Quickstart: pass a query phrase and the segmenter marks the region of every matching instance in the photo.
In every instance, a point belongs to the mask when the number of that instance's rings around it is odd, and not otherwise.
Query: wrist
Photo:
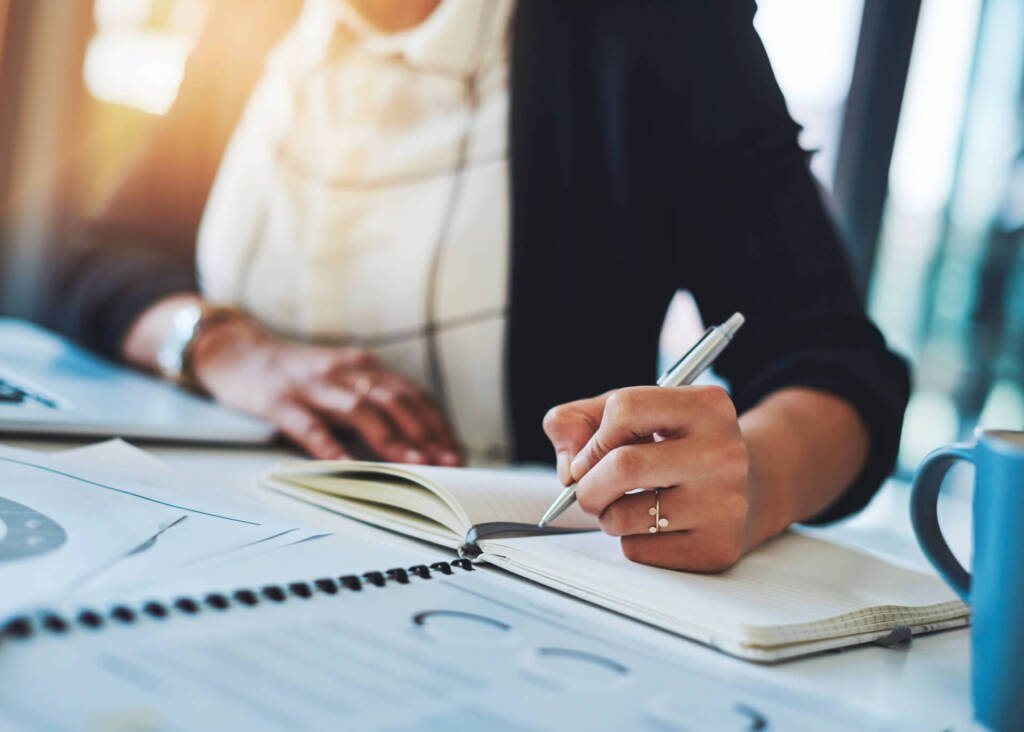
[[[747,480],[748,514],[744,540],[744,552],[751,550],[771,538],[781,533],[798,519],[791,499],[782,488],[784,481],[780,480],[777,469],[764,470],[763,461],[756,456],[758,449],[756,445],[748,448],[751,454],[749,471]]]
[[[789,453],[789,444],[774,439],[774,433],[782,426],[776,425],[771,431],[756,429],[744,430],[744,439],[748,452],[748,474],[747,478],[748,512],[744,551],[748,551],[786,530],[793,523],[800,520],[797,502],[794,494],[795,476],[790,468],[795,464],[795,457]]]
[[[157,352],[156,362],[162,376],[167,380],[189,388],[198,389],[202,386],[195,373],[194,365],[196,346],[212,331],[217,331],[223,324],[236,321],[244,317],[237,308],[210,304],[199,301],[184,303],[170,313],[168,327],[164,330],[163,339]]]
[[[797,387],[789,387],[769,395],[738,419],[749,454],[748,491],[750,511],[748,536],[752,547],[781,532],[790,525],[814,517],[838,499],[854,480],[864,464],[868,448],[868,434],[853,408],[841,398],[815,390]]]
[[[189,369],[191,377],[198,386],[208,390],[210,375],[217,370],[219,366],[235,361],[241,355],[253,357],[268,349],[273,341],[269,333],[253,319],[238,309],[233,309],[229,312],[224,312],[221,317],[213,318],[197,331],[190,347]]]

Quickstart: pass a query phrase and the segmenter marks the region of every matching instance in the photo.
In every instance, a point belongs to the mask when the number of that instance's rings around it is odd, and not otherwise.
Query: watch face
[[[163,376],[173,381],[177,381],[181,378],[184,367],[185,352],[195,334],[197,326],[201,318],[202,310],[199,305],[187,305],[182,307],[174,314],[171,327],[157,353],[157,363]]]
[[[67,541],[67,534],[61,526],[50,518],[25,505],[0,497],[0,563],[38,556],[57,549]]]

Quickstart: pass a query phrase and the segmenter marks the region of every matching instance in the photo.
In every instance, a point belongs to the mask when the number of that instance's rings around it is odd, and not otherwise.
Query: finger
[[[433,429],[427,419],[422,415],[414,390],[398,377],[389,375],[381,375],[367,393],[367,397],[389,415],[399,429],[411,442],[419,444],[434,440]]]
[[[455,436],[454,431],[438,406],[431,397],[418,390],[413,390],[413,397],[417,404],[421,413],[432,427],[432,433],[442,445],[453,450],[458,450],[458,441]]]
[[[405,441],[391,422],[367,396],[354,393],[348,389],[321,382],[314,382],[306,387],[305,398],[308,406],[334,423],[354,431],[379,458],[393,462],[424,462],[423,452]]]
[[[366,394],[367,399],[388,417],[408,444],[421,453],[420,458],[408,462],[429,463],[437,463],[436,439],[428,422],[421,412],[413,397],[406,392],[401,384],[390,381],[376,384]]]
[[[351,456],[334,437],[326,423],[309,410],[303,407],[290,403],[277,408],[275,415],[275,422],[285,436],[311,456],[320,459],[347,459]]]
[[[739,529],[728,531],[698,530],[626,536],[620,540],[623,553],[631,561],[664,568],[706,573],[721,572],[733,566],[743,554]]]
[[[551,441],[556,453],[556,465],[559,479],[565,486],[572,482],[569,465],[582,447],[591,437],[599,426],[606,396],[604,394],[598,396],[566,403],[551,408],[544,416],[542,425],[545,433]]]
[[[437,405],[426,395],[414,387],[409,387],[408,398],[417,412],[419,417],[428,427],[431,442],[440,465],[457,466],[464,464],[460,447],[452,429],[445,419]]]
[[[726,391],[716,386],[694,386],[670,387],[643,386],[620,389],[608,395],[599,426],[574,459],[570,467],[572,477],[578,481],[614,448],[648,439],[657,434],[664,436],[682,436],[699,424],[705,432],[717,424],[721,429],[736,423],[735,409]]]
[[[647,490],[625,495],[609,504],[601,514],[599,520],[600,528],[607,534],[620,537],[625,536],[658,533],[652,530],[656,525],[656,517],[668,522],[663,526],[656,526],[662,532],[680,531],[694,528],[697,517],[703,506],[686,500],[685,489],[670,488],[661,489],[657,497],[654,491]],[[669,500],[673,493],[684,492],[683,496],[677,496],[675,501]],[[654,509],[657,504],[659,510]]]
[[[462,462],[459,453],[459,449],[450,427],[446,425],[435,405],[415,387],[397,376],[388,375],[378,389],[376,385],[370,391],[369,396],[386,408],[388,414],[402,432],[413,442],[421,446],[428,451],[434,463],[450,465],[458,465]]]
[[[386,414],[413,449],[427,453],[423,458],[414,457],[411,453],[403,462],[428,462],[445,465],[460,465],[462,461],[456,441],[436,406],[417,388],[401,377],[379,369],[375,358],[362,351],[356,351],[344,361],[338,363],[324,376],[324,381],[349,392],[361,392],[360,379],[369,378],[372,385],[366,392],[364,396]]]
[[[657,497],[653,491],[645,491],[628,494],[611,503],[601,514],[599,521],[602,530],[612,536],[627,536],[710,528],[724,530],[743,523],[748,510],[748,503],[744,492],[728,489],[721,489],[713,485],[704,485],[696,487],[661,488]],[[664,525],[658,525],[659,532],[651,532],[656,517],[663,520]]]
[[[686,438],[621,446],[614,449],[577,482],[576,495],[582,510],[599,516],[611,503],[632,490],[672,486],[722,485],[737,488],[746,478],[748,463],[745,445],[739,440],[694,435]]]

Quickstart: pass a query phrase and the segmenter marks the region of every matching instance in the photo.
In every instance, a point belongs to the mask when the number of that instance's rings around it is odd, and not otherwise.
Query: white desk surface
[[[970,691],[970,642],[967,628],[915,637],[907,650],[866,646],[796,660],[773,666],[762,666],[738,660],[697,644],[560,595],[510,575],[524,593],[538,593],[545,601],[562,603],[597,619],[638,644],[656,646],[720,676],[779,684],[879,716],[912,719],[924,729],[949,730],[976,729],[971,720]],[[253,477],[279,460],[296,456],[283,448],[273,449],[190,447],[149,444],[142,447],[180,470],[253,495],[271,510],[306,524],[341,533],[352,527],[348,519],[254,487]],[[925,571],[931,571],[914,538],[909,520],[908,485],[891,480],[862,514],[820,531],[822,536],[878,553],[885,557]],[[942,496],[939,515],[953,550],[963,562],[969,553],[970,499],[962,495]],[[76,447],[84,442],[22,441],[5,439],[4,445],[46,451]],[[395,544],[423,548],[424,544],[382,531]],[[440,555],[447,550],[431,547]]]

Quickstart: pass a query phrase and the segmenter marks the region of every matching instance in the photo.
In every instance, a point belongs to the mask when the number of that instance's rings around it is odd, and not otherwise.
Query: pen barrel
[[[708,329],[699,341],[685,354],[657,381],[657,385],[670,387],[690,384],[714,362],[731,340],[721,327],[715,326]]]

